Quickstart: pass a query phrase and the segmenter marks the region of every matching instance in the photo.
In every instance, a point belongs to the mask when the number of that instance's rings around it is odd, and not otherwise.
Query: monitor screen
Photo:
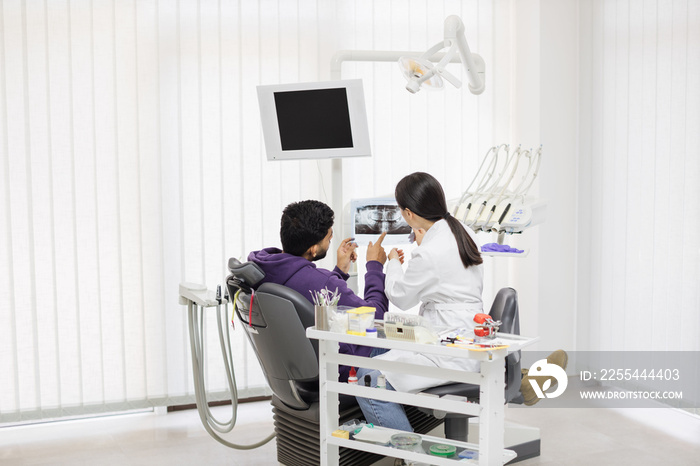
[[[334,88],[303,91],[274,92],[274,96],[282,150],[287,151],[311,149],[347,148],[353,147],[352,133],[347,98],[347,92],[345,88]]]
[[[361,80],[338,81],[257,86],[263,132],[268,160],[276,160],[368,156],[371,155],[363,90]]]

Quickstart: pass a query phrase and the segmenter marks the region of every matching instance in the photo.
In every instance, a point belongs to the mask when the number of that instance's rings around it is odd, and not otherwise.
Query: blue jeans
[[[413,432],[413,429],[409,422],[404,410],[403,406],[397,403],[383,401],[358,397],[356,397],[358,403],[364,415],[367,422],[375,425],[404,431]],[[357,372],[358,380],[360,384],[364,384],[365,375],[371,376],[371,387],[376,387],[377,381],[377,377],[381,374],[380,370],[359,368]],[[386,385],[386,389],[396,391],[387,380]]]

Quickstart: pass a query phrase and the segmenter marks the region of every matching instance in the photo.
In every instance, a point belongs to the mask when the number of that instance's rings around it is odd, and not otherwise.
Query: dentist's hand
[[[383,247],[382,248],[382,243],[386,235],[384,231],[378,239],[376,243],[370,242],[367,249],[366,259],[368,262],[373,260],[378,261],[382,264],[386,263],[387,257]]]
[[[345,273],[348,273],[351,263],[356,261],[357,257],[355,250],[357,248],[357,244],[353,242],[353,238],[345,238],[341,243],[337,251],[337,267]]]
[[[421,228],[417,229],[414,229],[413,231],[415,235],[415,242],[420,246],[424,236],[425,236],[426,232],[426,230]]]
[[[404,254],[403,250],[395,248],[393,248],[390,252],[388,256],[389,261],[390,260],[394,259],[398,259],[402,265],[404,262]]]

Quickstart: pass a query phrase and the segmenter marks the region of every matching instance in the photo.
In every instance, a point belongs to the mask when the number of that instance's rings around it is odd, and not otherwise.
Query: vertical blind
[[[700,33],[700,2],[694,0],[598,1],[580,3],[581,89],[579,204],[579,275],[578,282],[579,322],[584,336],[581,349],[600,350],[655,350],[698,351],[700,326],[700,263],[698,201],[700,197]]]
[[[291,201],[314,198],[330,203],[329,161],[267,162],[259,125],[255,85],[328,79],[331,55],[339,49],[424,50],[441,39],[445,16],[458,13],[464,20],[470,45],[487,63],[487,91],[479,99],[458,89],[409,96],[395,64],[346,64],[342,77],[364,79],[374,157],[344,162],[344,199],[391,192],[397,180],[410,171],[427,170],[442,180],[450,196],[458,195],[481,157],[494,142],[494,85],[492,63],[497,18],[510,7],[507,2],[474,1],[281,1],[166,1],[76,0],[38,1],[4,0],[0,2],[0,369],[0,423],[193,402],[185,308],[177,304],[177,288],[180,281],[200,282],[212,288],[223,282],[228,257],[245,257],[250,250],[277,245],[281,209]],[[239,396],[268,393],[260,368],[239,329],[232,336]],[[214,399],[225,396],[225,385],[212,318],[207,327],[209,345],[207,383]]]

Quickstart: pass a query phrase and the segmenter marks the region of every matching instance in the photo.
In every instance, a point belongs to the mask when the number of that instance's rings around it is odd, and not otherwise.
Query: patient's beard
[[[326,257],[328,249],[324,249],[326,250],[323,250],[315,256],[314,257],[312,260],[313,261],[318,261]]]

